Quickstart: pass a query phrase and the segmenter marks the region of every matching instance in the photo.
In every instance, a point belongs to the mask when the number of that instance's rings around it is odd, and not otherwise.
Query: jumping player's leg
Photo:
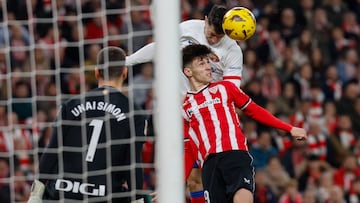
[[[201,176],[201,171],[200,171],[198,163],[196,161],[192,148],[191,143],[188,139],[184,139],[184,148],[185,176],[190,193],[190,195],[191,203],[205,203],[203,188]]]
[[[190,192],[190,195],[191,203],[205,203],[203,188],[201,176],[201,171],[198,167],[194,167],[191,172],[187,180],[187,184]]]
[[[254,199],[253,201],[253,193],[247,189],[241,188],[243,189],[239,189],[235,194],[233,198],[233,203],[253,203]]]

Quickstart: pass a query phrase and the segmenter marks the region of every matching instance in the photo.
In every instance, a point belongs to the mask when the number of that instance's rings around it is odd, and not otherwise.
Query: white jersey
[[[212,70],[213,81],[228,80],[234,83],[238,87],[240,87],[241,78],[242,76],[243,60],[243,56],[241,48],[237,44],[236,42],[225,35],[217,44],[210,45],[207,40],[204,33],[205,21],[203,20],[188,20],[180,23],[180,40],[182,48],[188,45],[193,44],[201,44],[210,47],[214,54],[211,58],[210,62]],[[151,61],[154,59],[155,49],[154,43],[150,43],[152,44],[147,45],[138,51],[131,55],[126,58],[126,65],[132,65]],[[180,74],[182,75],[182,81],[183,86],[181,90],[181,93],[185,94],[189,88],[189,84],[188,80],[184,74]]]

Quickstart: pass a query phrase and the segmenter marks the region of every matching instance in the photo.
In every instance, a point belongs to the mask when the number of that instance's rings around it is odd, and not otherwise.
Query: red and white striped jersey
[[[188,92],[186,96],[183,104],[184,132],[185,139],[190,139],[197,148],[197,159],[203,163],[207,156],[212,153],[216,153],[233,150],[248,150],[246,138],[241,130],[240,121],[234,107],[242,109],[244,113],[255,120],[267,125],[288,131],[293,127],[278,119],[261,107],[252,102],[251,98],[243,92],[232,83],[228,81],[219,81],[207,85],[197,92]]]

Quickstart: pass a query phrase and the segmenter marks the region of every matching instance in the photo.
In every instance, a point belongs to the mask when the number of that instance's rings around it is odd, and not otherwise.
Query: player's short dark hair
[[[197,44],[193,44],[187,46],[182,49],[182,56],[183,68],[188,64],[192,62],[195,58],[202,57],[207,57],[208,54],[212,53],[211,49],[208,47],[204,45]]]
[[[208,15],[208,17],[207,15],[209,25],[211,25],[213,26],[216,33],[219,34],[225,34],[222,28],[223,18],[226,12],[227,12],[227,8],[225,6],[219,5],[214,5]]]
[[[107,79],[112,79],[120,77],[121,74],[125,65],[125,60],[126,56],[124,50],[118,47],[110,46],[111,47],[106,47],[101,50],[98,54],[97,59],[97,66],[99,70],[99,72],[102,78]]]

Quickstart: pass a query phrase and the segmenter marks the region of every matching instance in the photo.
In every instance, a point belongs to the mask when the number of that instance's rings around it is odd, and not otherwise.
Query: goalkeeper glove
[[[32,185],[31,190],[30,197],[27,203],[42,203],[42,199],[45,188],[44,184],[41,182],[35,179]]]
[[[138,199],[136,200],[130,202],[132,203],[144,203],[144,198],[140,198],[142,199]]]

